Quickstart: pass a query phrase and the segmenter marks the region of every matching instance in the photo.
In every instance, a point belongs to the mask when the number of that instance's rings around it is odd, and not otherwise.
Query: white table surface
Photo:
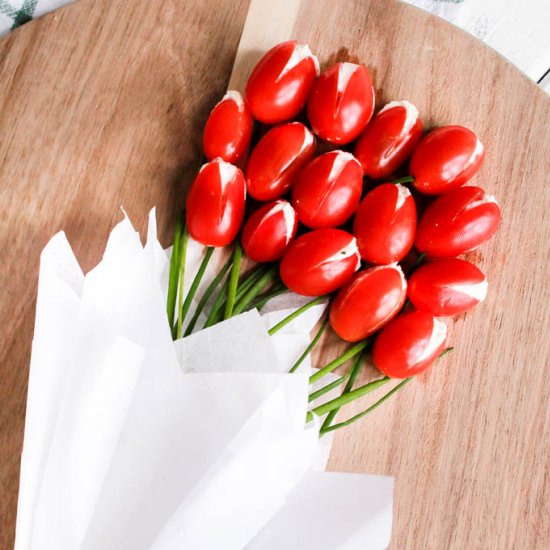
[[[509,60],[532,79],[540,84],[550,94],[550,0],[402,0],[408,3],[427,10],[453,23],[482,40]]]

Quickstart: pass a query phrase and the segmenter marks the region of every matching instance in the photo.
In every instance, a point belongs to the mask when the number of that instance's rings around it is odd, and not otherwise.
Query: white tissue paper
[[[166,550],[301,549],[383,549],[389,544],[392,519],[392,478],[356,474],[325,473],[332,437],[319,438],[319,419],[306,424],[311,366],[308,357],[295,374],[287,372],[310,342],[310,335],[327,305],[314,306],[271,338],[266,330],[307,301],[289,292],[269,301],[261,315],[254,309],[173,343],[166,317],[166,296],[169,256],[157,241],[155,213],[151,211],[145,247],[126,216],[111,232],[102,262],[84,276],[63,232],[55,235],[42,252],[34,338],[32,351],[16,535],[16,550]],[[185,283],[188,287],[205,251],[197,242],[189,241]],[[217,250],[200,286],[204,291],[228,255]]]

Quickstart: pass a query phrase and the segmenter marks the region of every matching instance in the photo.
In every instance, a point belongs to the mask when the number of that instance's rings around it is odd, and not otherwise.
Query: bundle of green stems
[[[187,316],[214,251],[214,247],[206,247],[204,257],[192,281],[188,291],[184,293],[185,266],[188,238],[188,234],[183,224],[177,223],[170,267],[167,307],[168,318],[174,340],[188,336],[194,331],[203,312],[203,329],[255,308],[259,311],[274,297],[289,291],[279,278],[277,264],[258,264],[242,272],[243,254],[241,246],[237,243],[232,253],[202,294],[190,320],[186,323]],[[386,376],[355,386],[361,370],[368,362],[368,352],[373,338],[368,338],[351,345],[341,354],[310,375],[310,384],[316,383],[343,365],[351,363],[336,379],[311,392],[309,396],[311,408],[306,417],[306,422],[311,422],[317,417],[321,423],[320,435],[345,427],[368,415],[411,381],[413,377],[400,380],[394,387],[365,409],[343,421],[336,422],[337,415],[342,407],[390,383],[392,379]],[[326,310],[311,341],[288,372],[294,373],[312,352],[329,326]],[[329,300],[331,296],[322,296],[314,298],[284,318],[269,330],[270,335],[275,334],[310,308]],[[343,388],[338,396],[317,405],[316,401],[339,387]],[[453,349],[448,347],[440,357]]]

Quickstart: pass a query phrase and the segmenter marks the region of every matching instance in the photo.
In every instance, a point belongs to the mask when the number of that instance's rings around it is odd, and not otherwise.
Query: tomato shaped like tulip
[[[473,264],[464,260],[453,258],[432,261],[418,268],[409,279],[408,290],[408,297],[416,309],[428,312],[440,317],[450,316],[461,313],[472,308],[485,299],[487,293],[488,283],[483,273]]]
[[[354,154],[361,164],[365,175],[376,179],[388,177],[407,161],[422,136],[423,125],[416,107],[408,101],[395,101],[388,104],[378,112],[374,118],[368,125],[355,146]]]
[[[410,164],[410,173],[415,178],[414,185],[418,191],[430,195],[435,195],[462,186],[472,178],[480,167],[485,155],[485,151],[481,142],[473,131],[461,126],[445,126],[432,131],[423,138],[413,153]]]
[[[428,206],[421,218],[418,225],[415,243],[417,250],[433,258],[447,258],[454,257],[476,248],[489,239],[497,231],[501,216],[501,211],[494,197],[486,194],[480,187],[466,186],[444,193]]]
[[[353,232],[357,239],[358,245],[362,258],[368,263],[384,265],[402,260],[410,250],[414,242],[417,219],[417,214],[415,202],[409,190],[405,186],[388,183],[377,187],[367,194],[360,205],[355,218]]]
[[[298,219],[295,211],[287,201],[280,200],[264,205],[254,212],[245,223],[242,236],[242,243],[245,254],[255,262],[272,262],[281,258],[287,247],[296,234]]]
[[[349,283],[339,291],[330,309],[329,319],[333,330],[343,339],[349,342],[356,342],[362,340],[377,331],[398,313],[402,307],[406,299],[407,284],[401,268],[397,264],[386,266],[378,266],[357,273]]]
[[[351,217],[358,207],[361,196],[363,175],[360,165],[351,153],[340,151],[332,151],[316,157],[304,167],[298,175],[292,189],[292,203],[301,222],[309,228],[321,228],[336,227],[343,224]]]
[[[398,316],[385,326],[375,340],[372,351],[372,361],[376,368],[385,375],[394,378],[407,378],[420,373],[430,367],[444,350],[447,333],[447,326],[429,313],[421,311],[413,311]]]
[[[220,159],[216,159],[204,165],[190,187],[186,202],[186,222],[189,233],[194,239],[206,246],[222,247],[231,243],[236,236],[243,222],[246,194],[246,185],[244,177],[240,169]]]
[[[275,46],[264,55],[253,70],[248,80],[246,88],[246,101],[253,115],[257,120],[269,124],[274,124],[288,120],[296,116],[304,107],[315,78],[319,73],[319,66],[317,58],[312,54],[308,46],[294,41],[288,41]]]
[[[315,140],[311,132],[301,123],[295,122],[278,126],[270,130],[258,143],[251,153],[247,166],[246,175],[248,192],[254,198],[261,201],[269,201],[279,198],[289,190],[297,173],[312,158],[315,148]]]
[[[307,115],[314,132],[323,140],[336,144],[346,144],[357,138],[364,129],[373,114],[375,101],[374,90],[371,78],[365,66],[345,62],[333,65],[323,72],[314,83],[308,103]]]
[[[298,294],[309,296],[319,296],[333,292],[349,281],[360,264],[360,259],[355,238],[347,232],[339,229],[318,229],[302,235],[290,244],[280,263],[280,276],[285,285],[292,291]]]
[[[250,142],[253,122],[251,115],[240,93],[236,91],[228,91],[222,99],[212,110],[206,123],[203,136],[203,151],[208,160],[220,158],[228,162],[235,163],[246,153]]]

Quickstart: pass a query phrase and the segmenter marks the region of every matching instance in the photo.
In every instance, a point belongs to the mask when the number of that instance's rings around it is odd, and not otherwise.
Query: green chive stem
[[[222,320],[222,313],[224,310],[225,298],[226,298],[229,279],[226,279],[225,283],[221,289],[214,303],[205,323],[203,329],[211,326]],[[236,303],[238,303],[240,298],[265,271],[265,266],[260,266],[243,275],[243,282],[238,287],[236,297]]]
[[[261,264],[250,270],[242,276],[243,281],[239,284],[236,296],[236,305],[248,291],[262,276],[269,268],[265,265],[261,265]]]
[[[310,343],[306,348],[302,354],[294,364],[289,371],[289,373],[295,372],[311,352],[314,347],[321,337],[325,331],[328,325],[329,320],[328,315],[326,315],[321,326]]]
[[[391,397],[391,396],[408,383],[413,380],[413,377],[409,377],[401,381],[401,382],[372,405],[363,411],[357,414],[345,421],[335,424],[326,426],[321,428],[321,434],[327,433],[349,425],[358,420],[362,418],[374,410]]]
[[[232,315],[236,315],[242,313],[255,298],[267,287],[274,281],[277,275],[277,271],[275,265],[263,273],[259,279],[249,288],[235,305]]]
[[[257,297],[247,310],[255,308],[259,311],[272,299],[280,295],[289,292],[285,285],[277,286],[268,293],[264,295]]]
[[[348,379],[351,373],[351,369],[349,371],[331,383],[326,385],[319,389],[309,395],[308,400],[310,402],[314,401],[340,385]]]
[[[390,381],[390,378],[385,377],[370,382],[338,397],[315,408],[307,414],[306,421],[311,421],[313,418],[313,414],[321,416],[333,410],[338,409],[347,404],[375,390]]]
[[[309,309],[318,304],[324,301],[328,297],[325,295],[316,298],[308,302],[304,305],[283,319],[268,331],[270,335],[273,335],[295,319],[300,315]]]
[[[358,354],[350,370],[350,376],[341,394],[347,394],[352,390],[356,380],[361,368],[362,361],[366,354],[364,349],[362,353]],[[321,432],[330,426],[338,413],[340,409],[339,408],[333,410],[329,412],[324,421],[321,427]]]
[[[349,425],[365,416],[374,410],[382,404],[394,394],[411,381],[412,381],[414,377],[409,377],[404,379],[391,390],[369,407],[363,411],[345,421],[325,427],[321,426],[321,435]],[[437,357],[436,362],[445,355],[453,351],[454,347],[448,347]]]
[[[181,218],[177,218],[174,234],[174,240],[170,262],[169,279],[167,297],[167,312],[169,325],[172,331],[174,330],[175,311],[178,287],[179,265],[180,246],[182,231],[182,223]]]
[[[392,180],[392,183],[395,184],[411,183],[415,181],[415,178],[412,176],[406,176],[404,177],[403,177]]]
[[[203,329],[208,328],[216,323],[221,319],[218,319],[222,309],[227,290],[229,279],[226,278],[225,282],[220,289],[209,314],[203,326]]]
[[[179,261],[178,299],[177,314],[177,323],[176,330],[174,335],[176,339],[180,338],[182,329],[183,320],[181,316],[183,301],[184,288],[185,266],[187,251],[188,239],[189,235],[186,226],[185,226],[181,237]]]
[[[410,268],[407,273],[407,277],[415,271],[420,265],[424,260],[427,254],[423,252],[418,255],[418,256],[413,264]]]
[[[198,319],[206,304],[220,283],[232,264],[233,259],[231,256],[207,288],[198,304],[193,316],[183,335],[188,337],[192,332],[198,320]]]
[[[183,323],[190,308],[193,299],[197,291],[211,257],[214,251],[214,247],[207,247],[205,255],[193,280],[180,311],[182,311],[178,317],[178,322],[177,339],[181,338],[183,334]]]
[[[241,264],[243,252],[240,243],[237,242],[233,254],[233,263],[230,275],[224,314],[224,319],[228,319],[232,316],[233,310],[235,304]]]
[[[362,341],[355,344],[346,351],[346,352],[329,363],[324,367],[309,377],[309,381],[311,384],[320,379],[324,376],[330,372],[334,370],[339,366],[359,353],[364,349],[370,344],[370,339],[366,339]]]

